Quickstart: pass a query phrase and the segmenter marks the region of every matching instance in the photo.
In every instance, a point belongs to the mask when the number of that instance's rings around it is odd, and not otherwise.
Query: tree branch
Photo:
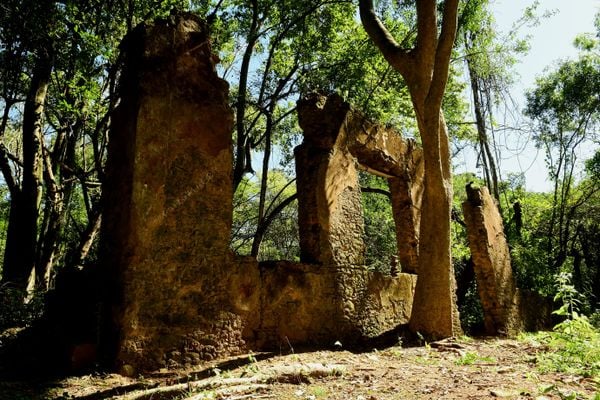
[[[428,101],[432,101],[436,108],[440,108],[447,82],[449,73],[449,65],[453,46],[455,40],[458,22],[458,0],[445,0],[442,27],[440,36],[435,53],[435,61],[431,85],[428,97]]]
[[[368,35],[382,53],[385,59],[404,76],[409,70],[409,52],[403,50],[380,20],[375,13],[372,0],[360,0],[359,7],[361,21]]]
[[[248,133],[245,128],[244,122],[247,103],[247,92],[248,78],[253,51],[259,37],[257,33],[260,24],[259,17],[259,6],[257,0],[251,0],[252,10],[252,17],[251,26],[247,36],[247,45],[244,53],[240,70],[240,76],[238,86],[238,92],[236,104],[236,124],[237,140],[235,152],[235,160],[233,176],[233,187],[235,191],[245,173],[252,167],[248,164],[251,162]]]
[[[276,207],[264,218],[262,226],[257,229],[262,233],[266,231],[268,227],[282,210],[298,198],[298,194],[294,192],[294,194],[290,196],[284,200]]]
[[[383,189],[370,187],[361,187],[360,190],[364,193],[374,193],[384,195],[391,199],[391,193],[388,191]]]
[[[296,178],[293,178],[284,185],[273,198],[271,201],[271,202],[267,208],[266,213],[268,213],[275,203],[276,201],[290,185],[296,181]]]
[[[420,60],[421,64],[432,65],[433,63],[433,58],[426,60],[425,57],[429,58],[431,54],[434,55],[437,44],[437,6],[435,0],[416,0],[417,20],[417,42],[416,46],[417,56]]]
[[[258,252],[264,236],[268,228],[280,212],[286,207],[298,198],[297,192],[281,202],[261,221],[260,220],[256,231],[253,237],[252,246],[252,254],[254,257],[258,256]]]
[[[2,172],[5,181],[9,189],[11,196],[11,198],[15,198],[18,191],[20,190],[14,178],[12,170],[9,163],[10,155],[4,144],[0,144],[0,169]]]

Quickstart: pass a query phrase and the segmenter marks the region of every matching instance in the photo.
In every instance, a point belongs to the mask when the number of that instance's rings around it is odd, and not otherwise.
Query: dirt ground
[[[518,399],[600,399],[600,383],[589,378],[552,373],[540,373],[536,366],[536,354],[547,350],[539,346],[519,341],[506,339],[456,340],[450,339],[420,347],[396,347],[359,353],[340,350],[294,353],[285,355],[253,354],[212,363],[187,370],[166,370],[133,379],[114,374],[94,374],[45,382],[0,382],[0,399],[22,400],[29,399],[143,400],[172,399],[184,400],[225,399],[278,399],[301,400],[334,399],[372,400],[395,399],[484,399],[495,398]]]

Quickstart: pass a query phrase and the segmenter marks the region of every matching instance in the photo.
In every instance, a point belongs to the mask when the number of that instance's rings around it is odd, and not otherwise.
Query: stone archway
[[[417,273],[418,242],[423,176],[422,153],[413,140],[404,140],[396,129],[372,122],[337,95],[324,96],[314,93],[301,100],[298,105],[299,121],[304,133],[304,142],[295,149],[299,204],[301,259],[306,262],[363,264],[364,245],[360,239],[362,235],[362,220],[357,170],[362,169],[387,178],[392,196],[392,201],[400,263],[404,272]]]

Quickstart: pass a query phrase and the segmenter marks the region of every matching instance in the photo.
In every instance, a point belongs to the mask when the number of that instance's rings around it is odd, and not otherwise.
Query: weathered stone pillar
[[[509,335],[514,334],[520,327],[520,323],[518,307],[519,297],[512,271],[509,249],[504,233],[502,220],[497,207],[486,188],[475,188],[470,184],[466,186],[467,200],[463,204],[463,209],[471,253],[480,297],[484,314],[484,322],[487,333]]]
[[[174,365],[189,364],[238,351],[242,343],[239,317],[230,310],[226,277],[232,263],[228,247],[232,214],[232,157],[231,134],[233,117],[227,101],[228,84],[217,76],[206,24],[192,15],[184,14],[138,26],[124,41],[125,67],[121,80],[121,102],[113,116],[108,160],[102,235],[102,262],[105,277],[107,321],[103,346],[113,352],[107,357],[126,373]]]
[[[341,128],[350,106],[337,97],[326,98],[316,95],[298,102],[299,123],[304,132],[304,142],[295,149],[296,164],[301,256],[302,262],[334,265],[362,265],[364,261],[365,248],[363,240],[364,228],[360,188],[354,158],[344,144],[346,139],[345,131]]]
[[[420,174],[415,171],[407,171],[404,178],[393,177],[388,179],[391,196],[392,211],[396,228],[397,248],[402,272],[416,274],[418,271],[418,245],[420,218],[421,214],[420,210],[422,198],[422,192],[423,188],[422,181],[423,176],[422,165],[418,165],[421,169]]]

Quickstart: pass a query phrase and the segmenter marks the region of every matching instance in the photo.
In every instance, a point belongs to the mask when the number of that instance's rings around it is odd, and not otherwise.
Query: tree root
[[[340,364],[327,365],[316,363],[303,364],[299,363],[290,365],[279,366],[258,370],[250,376],[235,378],[227,378],[219,376],[167,386],[158,387],[134,392],[121,396],[112,398],[116,400],[170,400],[176,398],[188,400],[197,400],[226,398],[230,399],[263,398],[268,395],[257,397],[256,393],[269,390],[271,384],[276,383],[303,384],[310,383],[312,378],[323,378],[329,376],[340,376],[346,368]]]

